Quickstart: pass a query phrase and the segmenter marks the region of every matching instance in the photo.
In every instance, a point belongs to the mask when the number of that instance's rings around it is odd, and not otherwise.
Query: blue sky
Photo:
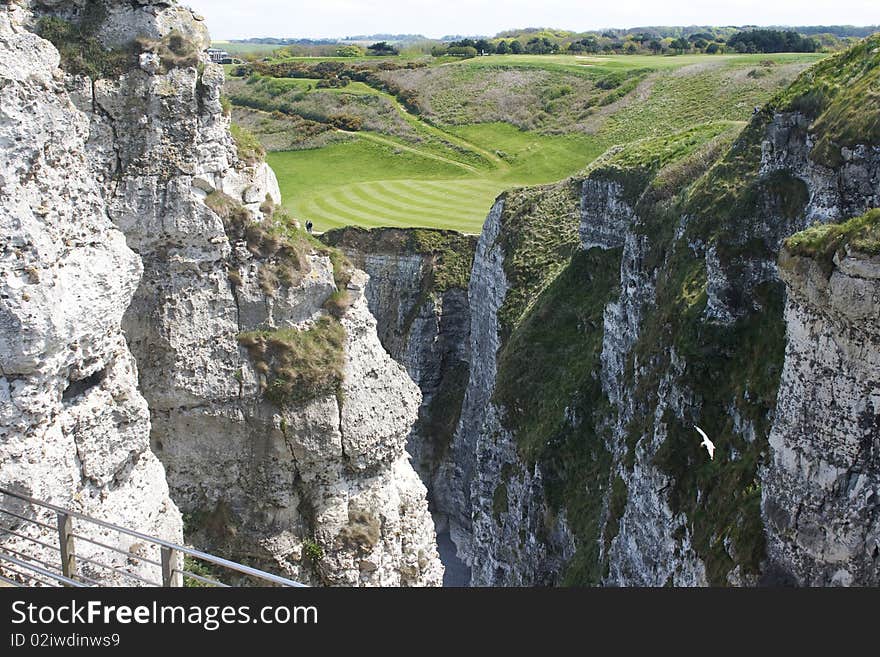
[[[357,34],[388,33],[420,33],[432,38],[450,34],[493,34],[505,29],[533,26],[554,27],[581,31],[606,27],[627,27],[649,25],[771,25],[851,24],[863,25],[880,23],[880,3],[876,0],[718,0],[711,2],[700,0],[640,0],[437,0],[430,2],[417,0],[181,0],[206,17],[214,39],[266,36],[287,37],[337,37]]]

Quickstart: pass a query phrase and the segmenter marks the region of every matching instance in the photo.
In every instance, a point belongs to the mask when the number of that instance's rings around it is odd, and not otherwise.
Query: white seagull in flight
[[[706,434],[701,428],[694,424],[694,427],[698,433],[702,436],[703,440],[700,445],[705,446],[707,450],[710,457],[710,460],[714,460],[714,456],[715,446],[713,442],[709,440],[708,436]]]

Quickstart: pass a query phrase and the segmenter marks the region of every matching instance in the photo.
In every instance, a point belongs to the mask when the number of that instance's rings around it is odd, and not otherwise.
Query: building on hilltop
[[[215,48],[208,48],[206,51],[210,59],[213,63],[224,64],[232,64],[233,60],[230,54],[226,51]]]

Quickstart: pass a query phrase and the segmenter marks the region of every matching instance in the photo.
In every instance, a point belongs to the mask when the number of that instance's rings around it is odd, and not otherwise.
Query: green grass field
[[[348,225],[440,227],[477,234],[495,197],[506,189],[557,181],[580,171],[611,146],[672,132],[712,121],[745,122],[754,106],[766,102],[773,93],[821,56],[796,54],[775,55],[689,55],[677,57],[627,56],[492,56],[436,65],[436,69],[459,71],[487,69],[491,75],[517,69],[547,71],[558,88],[561,73],[596,78],[618,71],[651,69],[638,89],[608,107],[588,110],[589,119],[565,135],[523,129],[498,121],[451,125],[428,114],[426,119],[411,115],[392,96],[357,81],[338,89],[315,89],[317,79],[277,79],[278,89],[292,89],[315,100],[314,94],[331,94],[344,104],[358,103],[357,96],[377,96],[393,106],[407,132],[369,131],[348,134],[350,139],[309,150],[270,152],[266,158],[277,174],[285,205],[300,220],[312,220],[317,231]],[[553,112],[553,104],[545,104],[540,111]]]
[[[404,150],[389,140],[373,141],[370,134],[359,135],[355,140],[314,150],[270,153],[267,159],[278,177],[285,205],[299,218],[312,220],[319,231],[346,225],[439,227],[477,234],[494,199],[507,188],[557,181],[583,168],[605,149],[588,136],[548,136],[521,131],[509,125],[493,123],[459,127],[449,132],[478,147],[500,151],[499,164],[491,167],[469,169],[435,157],[430,150]]]
[[[235,43],[227,41],[213,41],[212,47],[224,50],[235,56],[249,55],[268,56],[280,48],[281,46],[274,44],[240,43]]]

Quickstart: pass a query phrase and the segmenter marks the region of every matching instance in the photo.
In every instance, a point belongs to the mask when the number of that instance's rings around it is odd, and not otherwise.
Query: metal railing
[[[0,582],[12,586],[25,586],[29,585],[83,587],[103,585],[97,570],[115,578],[114,586],[121,585],[119,579],[147,586],[168,587],[183,586],[187,582],[197,582],[196,586],[231,587],[220,580],[216,570],[232,571],[234,577],[246,576],[249,584],[289,587],[303,587],[301,583],[248,566],[132,530],[39,500],[1,487],[0,495],[25,503],[35,509],[54,514],[55,523],[45,522],[7,509],[0,503],[0,519],[11,518],[16,520],[0,525],[0,540],[6,537],[17,537],[15,549],[0,542]],[[159,560],[109,544],[87,535],[86,529],[95,527],[116,532],[159,549]],[[144,575],[84,554],[85,550],[76,551],[80,541],[112,554],[124,556],[128,562],[161,573],[161,581],[155,581]],[[37,528],[40,538],[28,535],[27,528]],[[198,568],[201,572],[193,572],[194,567],[201,562],[210,566]],[[57,543],[46,542],[47,535],[57,537]],[[25,546],[39,546],[30,552]],[[46,553],[54,558],[47,561]]]

